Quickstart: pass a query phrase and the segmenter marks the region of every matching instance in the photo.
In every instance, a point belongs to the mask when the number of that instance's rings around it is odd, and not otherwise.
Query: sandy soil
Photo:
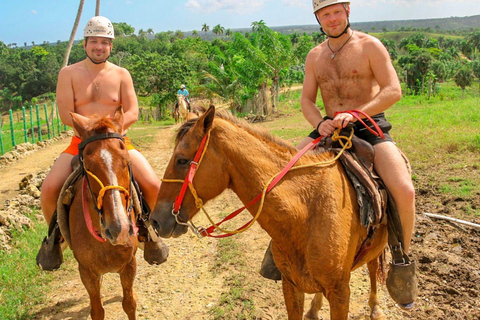
[[[137,313],[139,319],[241,319],[238,307],[233,306],[231,310],[222,316],[215,316],[211,311],[213,307],[223,304],[222,295],[230,289],[229,283],[234,279],[244,287],[248,297],[254,301],[254,316],[247,319],[287,319],[280,282],[276,283],[262,278],[258,272],[269,237],[257,225],[247,232],[235,237],[234,241],[239,244],[241,263],[217,265],[215,258],[219,243],[216,239],[199,239],[190,233],[179,238],[164,240],[170,246],[170,256],[167,262],[159,266],[150,266],[143,259],[141,250],[137,252],[138,272],[134,288],[137,296]],[[418,213],[414,241],[411,249],[417,260],[420,292],[415,309],[409,313],[398,309],[388,295],[383,285],[381,289],[381,305],[388,319],[480,319],[480,279],[478,266],[480,262],[480,231],[439,220],[432,220]],[[61,269],[55,272],[50,293],[46,305],[36,307],[33,319],[89,319],[89,299],[76,270],[76,263],[70,252]],[[17,192],[19,182],[25,174],[49,168],[53,161],[69,142],[65,140],[35,152],[34,160],[27,158],[0,170],[2,181],[0,202]],[[161,178],[173,148],[172,136],[177,126],[156,131],[155,145],[141,150]],[[368,319],[368,278],[366,268],[362,268],[352,274],[351,288],[350,319]],[[126,319],[121,306],[121,288],[119,278],[116,274],[109,274],[104,277],[102,290],[106,312],[106,319]],[[230,212],[241,206],[235,195],[226,192],[207,207],[213,212]],[[449,201],[421,186],[419,191],[418,212],[430,211],[432,203]],[[328,319],[328,305],[321,312],[324,319]],[[200,221],[199,225],[208,225]]]

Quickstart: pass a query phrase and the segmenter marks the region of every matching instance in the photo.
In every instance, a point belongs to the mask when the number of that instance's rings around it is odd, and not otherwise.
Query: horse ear
[[[215,115],[215,108],[214,106],[210,106],[208,110],[198,119],[196,124],[195,127],[198,128],[203,131],[202,133],[204,134],[210,130],[212,126]]]
[[[117,108],[114,115],[114,119],[113,120],[117,123],[120,130],[120,133],[123,133],[123,127],[124,121],[123,116],[124,114],[122,106],[121,106]]]
[[[75,130],[80,136],[81,137],[83,136],[87,126],[87,121],[89,120],[88,118],[76,113],[71,112],[70,114],[72,118],[73,126]]]

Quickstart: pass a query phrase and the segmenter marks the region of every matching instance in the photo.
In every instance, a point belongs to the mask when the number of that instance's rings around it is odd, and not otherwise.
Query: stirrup
[[[415,275],[416,269],[416,265],[415,261],[411,261],[408,257],[402,250],[400,245],[400,248],[393,248],[392,253],[393,258],[390,267],[386,281],[387,289],[392,299],[404,310],[409,310],[413,308],[415,299],[417,298],[418,292],[418,281]]]
[[[36,262],[39,267],[45,271],[52,271],[58,269],[63,262],[63,255],[61,245],[61,235],[59,227],[55,220],[54,224],[56,225],[51,230],[49,237],[45,237],[42,242],[40,249],[36,257]]]
[[[272,252],[271,251],[271,240],[265,254],[262,263],[261,268],[259,272],[263,277],[268,279],[277,281],[282,279],[281,274],[281,273],[275,263]]]
[[[157,241],[146,241],[143,243],[144,247],[144,259],[151,265],[159,265],[167,261],[169,254],[169,249],[167,245],[159,237]]]

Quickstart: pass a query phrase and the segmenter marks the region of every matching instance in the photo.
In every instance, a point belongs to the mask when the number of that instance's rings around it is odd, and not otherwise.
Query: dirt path
[[[276,283],[261,277],[258,272],[269,237],[257,225],[247,232],[231,238],[237,245],[238,255],[233,263],[217,264],[220,240],[210,239],[199,239],[190,232],[180,238],[164,240],[170,246],[170,256],[167,262],[159,266],[150,266],[143,259],[141,250],[137,252],[138,270],[134,288],[137,296],[137,309],[138,319],[240,319],[244,314],[233,308],[224,314],[212,313],[212,307],[231,303],[223,296],[234,287],[243,287],[244,293],[235,299],[237,303],[246,297],[254,303],[253,310],[246,319],[287,319],[280,282]],[[399,310],[388,296],[385,287],[381,287],[381,305],[388,319],[480,319],[478,276],[479,249],[479,232],[455,227],[447,223],[435,223],[419,215],[413,247],[417,258],[421,292],[415,310],[409,313]],[[76,269],[76,262],[68,250],[64,265],[55,273],[47,303],[36,308],[33,319],[89,319],[89,300]],[[69,141],[60,141],[49,147],[38,151],[33,158],[24,159],[0,171],[3,180],[1,197],[8,196],[18,190],[18,183],[25,174],[48,168]],[[159,129],[154,133],[150,130],[144,134],[155,135],[155,144],[149,148],[141,148],[143,153],[161,178],[173,149],[172,136],[178,126]],[[369,286],[366,268],[361,268],[352,274],[351,286],[350,319],[369,319],[368,294]],[[122,295],[119,277],[109,273],[103,280],[103,295],[107,319],[126,319],[121,306]],[[209,211],[228,213],[241,206],[235,195],[227,192],[208,205]],[[328,304],[321,312],[324,319],[328,319]],[[194,222],[204,226],[208,225],[202,217]],[[427,196],[432,199],[432,194],[420,198],[419,203],[424,203]],[[307,296],[306,308],[308,308],[311,296]]]

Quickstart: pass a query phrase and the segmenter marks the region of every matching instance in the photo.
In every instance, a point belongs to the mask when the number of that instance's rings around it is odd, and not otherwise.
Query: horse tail
[[[379,260],[379,265],[377,273],[377,278],[379,282],[379,283],[384,284],[386,283],[387,272],[388,266],[386,255],[387,247],[385,247],[385,248],[379,256],[378,258]]]

